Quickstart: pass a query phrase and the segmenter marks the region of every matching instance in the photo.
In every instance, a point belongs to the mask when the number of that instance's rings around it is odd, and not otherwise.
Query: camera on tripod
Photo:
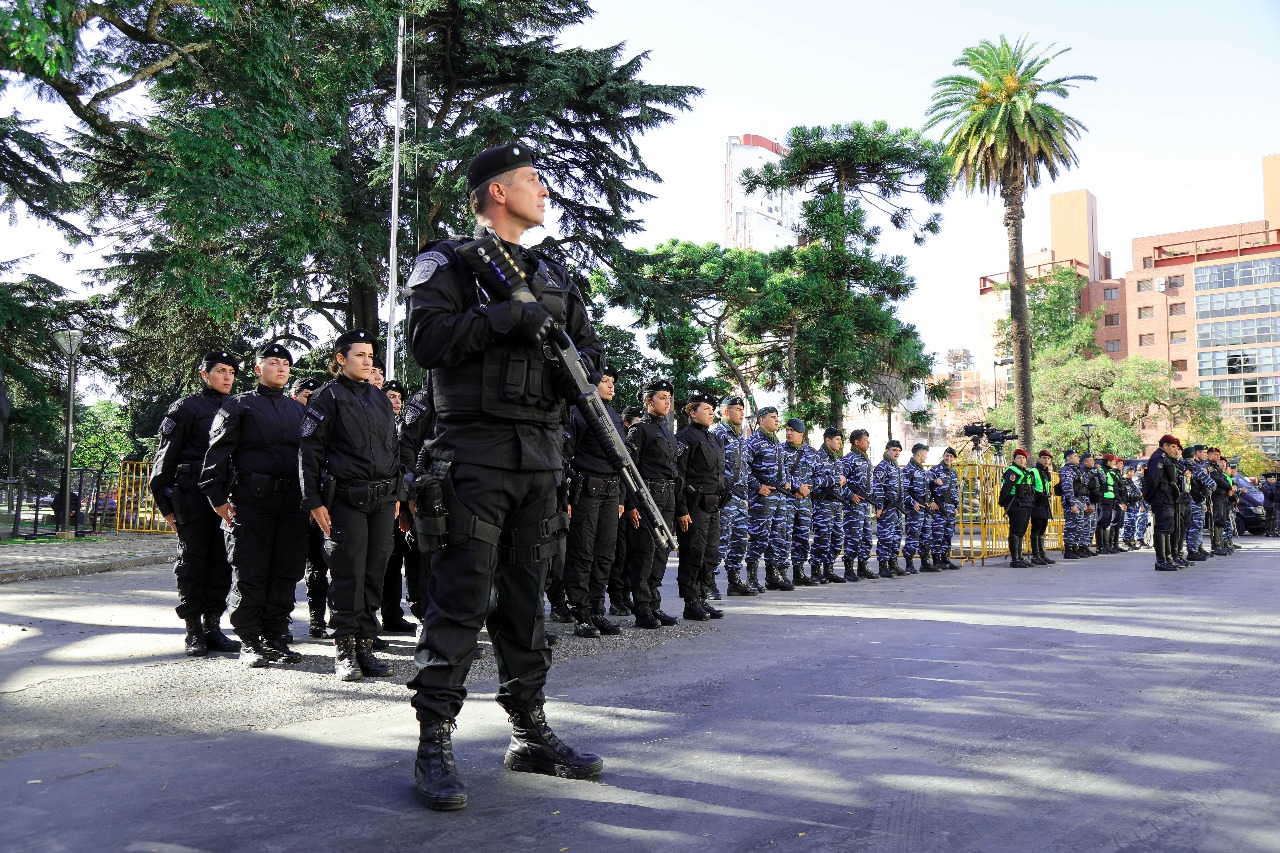
[[[979,451],[984,439],[997,455],[1002,455],[1002,446],[1007,442],[1015,440],[1019,437],[1014,431],[996,427],[987,421],[963,426],[963,434],[972,441],[975,453]]]

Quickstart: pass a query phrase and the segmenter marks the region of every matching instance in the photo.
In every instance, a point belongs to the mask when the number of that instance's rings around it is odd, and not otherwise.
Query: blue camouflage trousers
[[[956,507],[952,506],[940,505],[939,510],[931,511],[932,539],[931,553],[945,557],[950,555],[952,548],[953,538],[957,523]]]
[[[1085,532],[1081,544],[1088,548],[1094,541],[1095,534],[1098,524],[1098,506],[1093,506],[1094,511],[1090,513],[1085,511]],[[1086,503],[1086,509],[1092,504]]]
[[[1146,514],[1148,508],[1144,502],[1138,501],[1128,506],[1125,515],[1120,537],[1122,541],[1128,542],[1142,539],[1142,533],[1138,532],[1139,516]]]
[[[850,503],[845,505],[843,530],[844,536],[844,563],[846,567],[860,560],[870,559],[872,548],[874,515],[872,505],[867,500],[860,503]]]
[[[1135,539],[1140,542],[1144,541],[1145,536],[1151,521],[1150,506],[1144,502],[1141,506],[1140,513],[1137,520],[1135,535]]]
[[[931,527],[930,510],[926,506],[919,510],[914,510],[909,508],[905,510],[905,532],[902,548],[903,557],[910,557],[929,552],[931,543]]]
[[[1064,544],[1069,547],[1076,547],[1086,545],[1091,541],[1091,535],[1089,531],[1086,508],[1086,502],[1080,499],[1076,499],[1069,501],[1064,501]],[[1073,507],[1079,509],[1078,513],[1071,511]]]
[[[745,498],[731,497],[721,510],[720,519],[720,538],[719,555],[721,563],[726,570],[741,570],[746,551],[748,538],[748,522],[747,503]]]
[[[903,518],[901,512],[895,507],[886,507],[876,522],[876,556],[878,560],[896,559],[900,548],[903,534]]]
[[[747,566],[758,566],[763,557],[766,566],[774,566],[781,569],[788,565],[791,542],[789,500],[787,496],[776,492],[766,497],[758,495],[753,498],[748,511],[749,540],[746,556]]]
[[[813,517],[814,536],[812,562],[826,566],[833,564],[842,551],[843,537],[843,508],[840,500],[819,500],[814,504]]]
[[[1190,509],[1190,519],[1185,536],[1185,540],[1188,551],[1194,551],[1200,547],[1202,535],[1205,524],[1205,510],[1203,504],[1193,500]]]
[[[814,509],[812,499],[807,497],[789,497],[790,509],[791,543],[791,562],[794,569],[799,572],[809,558],[810,552]]]

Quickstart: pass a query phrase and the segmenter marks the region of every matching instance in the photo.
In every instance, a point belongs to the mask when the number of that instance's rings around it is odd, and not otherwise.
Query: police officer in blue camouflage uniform
[[[1096,458],[1087,450],[1080,458],[1080,468],[1083,473],[1081,482],[1087,486],[1085,493],[1086,500],[1085,515],[1086,530],[1080,556],[1088,557],[1097,556],[1098,552],[1089,548],[1094,541],[1099,521],[1099,510],[1104,486],[1100,469],[1097,466]]]
[[[1132,466],[1125,466],[1123,486],[1127,509],[1125,513],[1120,536],[1121,543],[1131,550],[1135,550],[1142,546],[1141,537],[1137,532],[1139,516],[1147,511],[1141,496],[1141,480],[1134,476],[1135,470]]]
[[[749,474],[746,449],[747,436],[742,432],[745,413],[743,398],[729,395],[722,403],[722,420],[712,428],[711,434],[722,446],[725,460],[724,483],[720,521],[719,558],[727,574],[727,593],[732,596],[750,596],[758,594],[758,590],[748,582],[744,582],[741,576],[748,538],[747,505]]]
[[[820,566],[822,582],[827,583],[843,583],[847,580],[857,581],[857,574],[846,571],[848,578],[835,574],[834,563],[842,548],[843,520],[841,491],[846,484],[846,479],[841,470],[843,435],[837,427],[831,427],[825,430],[822,448],[817,451],[814,479],[813,540],[813,561],[815,578]]]
[[[841,461],[842,472],[847,481],[843,491],[845,515],[844,524],[844,575],[847,580],[858,578],[872,579],[878,576],[867,567],[872,548],[874,503],[872,493],[872,478],[873,466],[868,454],[870,439],[868,431],[858,428],[850,433],[850,450]]]
[[[1205,525],[1205,517],[1206,503],[1211,501],[1216,485],[1208,469],[1206,445],[1198,444],[1184,449],[1183,458],[1189,461],[1191,472],[1191,490],[1190,521],[1186,533],[1187,560],[1191,562],[1202,562],[1209,560],[1209,554],[1202,546],[1202,536]]]
[[[936,506],[930,506],[928,473],[923,464],[928,452],[928,446],[922,443],[913,445],[911,458],[903,470],[905,494],[904,500],[905,532],[902,551],[907,573],[917,573],[913,560],[916,555],[920,555],[921,569],[931,570],[928,557],[931,533],[929,524],[931,513]]]
[[[786,478],[781,445],[776,435],[779,424],[779,416],[776,408],[770,406],[759,410],[756,415],[758,427],[746,444],[749,472],[749,540],[746,561],[748,580],[754,582],[761,557],[765,562],[766,589],[789,592],[795,588],[787,579],[785,573],[789,561],[790,541],[788,494],[790,483]]]
[[[898,555],[903,532],[903,513],[906,497],[903,473],[897,461],[903,448],[899,441],[890,439],[887,443],[882,461],[876,465],[872,477],[872,498],[876,511],[876,553],[880,577],[885,579],[902,576],[908,573],[898,568]],[[909,566],[910,573],[918,573],[918,569]]]
[[[931,511],[932,559],[932,571],[947,569],[958,570],[962,567],[950,559],[953,537],[955,530],[960,499],[958,477],[955,467],[957,455],[953,448],[948,447],[944,450],[941,462],[928,471],[928,482],[931,505],[937,507]]]
[[[1079,559],[1087,555],[1081,553],[1088,538],[1086,515],[1086,506],[1088,490],[1087,476],[1080,464],[1078,451],[1069,448],[1064,455],[1064,464],[1060,470],[1058,490],[1062,498],[1064,517],[1064,559],[1072,560]]]
[[[813,577],[805,575],[804,564],[809,557],[813,514],[812,496],[816,455],[805,439],[808,428],[802,419],[792,418],[786,422],[786,442],[783,447],[783,464],[787,474],[786,478],[790,484],[788,501],[789,525],[791,533],[790,554],[792,570],[792,583],[796,586],[813,586],[820,582],[820,569],[813,570]]]

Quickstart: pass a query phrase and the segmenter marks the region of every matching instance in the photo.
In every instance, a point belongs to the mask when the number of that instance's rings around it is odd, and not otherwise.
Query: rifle
[[[647,522],[658,545],[670,551],[677,547],[675,536],[667,526],[640,473],[608,416],[595,384],[590,380],[581,355],[565,330],[549,317],[535,337],[542,345],[544,355],[564,369],[573,381],[578,397],[576,402],[591,432],[626,486],[636,497],[641,514]],[[537,301],[526,276],[507,251],[501,240],[491,228],[478,231],[477,239],[459,246],[457,252],[475,272],[490,299],[511,299],[522,302]]]

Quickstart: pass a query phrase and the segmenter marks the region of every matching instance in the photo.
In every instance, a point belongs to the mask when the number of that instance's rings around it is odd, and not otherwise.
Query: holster
[[[332,508],[336,499],[337,487],[337,482],[335,478],[331,477],[326,477],[322,482],[320,491],[323,505],[327,508]]]
[[[450,462],[434,460],[429,467],[427,474],[414,480],[412,484],[414,491],[413,497],[415,510],[413,516],[414,538],[420,553],[431,554],[445,547],[447,540],[447,521],[446,490]]]
[[[176,523],[180,525],[187,523],[179,496],[179,488],[175,485],[164,488],[162,491],[172,510],[174,517]]]

